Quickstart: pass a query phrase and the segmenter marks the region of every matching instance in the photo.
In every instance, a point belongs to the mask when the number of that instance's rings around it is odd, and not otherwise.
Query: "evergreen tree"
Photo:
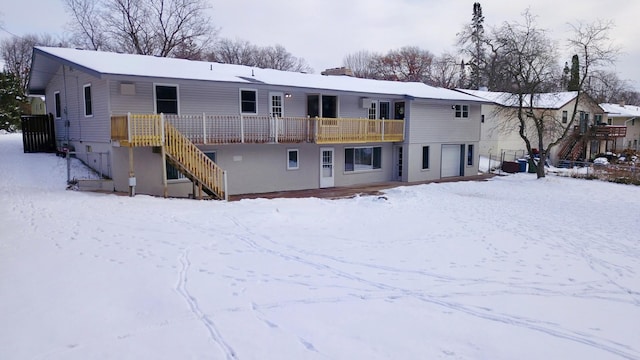
[[[573,55],[572,59],[572,63],[570,73],[570,78],[567,87],[567,91],[576,91],[580,90],[580,72],[579,59],[578,55]]]
[[[21,87],[19,77],[12,73],[4,71],[0,72],[0,130],[4,130],[10,132],[14,132],[20,129],[20,125],[21,105],[26,101]]]
[[[484,38],[484,17],[482,14],[482,8],[480,2],[475,2],[473,5],[472,25],[471,23],[472,30],[471,35],[474,46],[474,52],[470,62],[472,78],[471,87],[476,89],[482,86],[482,78],[481,74],[484,61],[484,48],[483,44]]]

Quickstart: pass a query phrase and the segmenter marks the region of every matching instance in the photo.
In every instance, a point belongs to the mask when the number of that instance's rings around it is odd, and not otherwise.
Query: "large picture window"
[[[360,147],[356,148],[345,148],[345,172],[359,171],[363,171],[381,168],[381,147]]]
[[[257,113],[257,90],[240,90],[240,99],[241,105],[240,103],[242,113],[255,114]]]
[[[156,107],[156,113],[158,114],[162,113],[167,114],[178,114],[178,91],[177,86],[165,85],[155,85]]]
[[[88,85],[84,85],[84,108],[85,116],[88,117],[93,115],[92,108],[91,88],[91,84],[86,84]]]

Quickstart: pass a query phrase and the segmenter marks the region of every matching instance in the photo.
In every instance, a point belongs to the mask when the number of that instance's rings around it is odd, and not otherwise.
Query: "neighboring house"
[[[46,95],[47,109],[54,115],[59,146],[72,148],[77,157],[113,180],[114,190],[159,195],[182,197],[204,191],[217,198],[238,194],[307,189],[395,181],[411,182],[477,174],[481,100],[466,94],[423,84],[371,80],[344,76],[324,76],[217,63],[61,48],[35,47],[29,85],[30,94]]]
[[[640,107],[632,105],[603,103],[599,105],[606,113],[606,121],[608,125],[618,126],[622,126],[626,128],[626,135],[624,138],[620,138],[615,144],[614,148],[617,153],[625,149],[630,149],[636,151],[640,150],[639,144],[640,140]]]
[[[46,107],[45,100],[43,96],[28,96],[25,103],[21,105],[21,111],[22,115],[46,115]]]
[[[458,89],[458,91],[484,99],[491,103],[482,105],[482,118],[480,148],[480,155],[487,156],[504,156],[510,161],[509,157],[522,157],[527,155],[526,145],[519,134],[519,122],[515,116],[515,111],[517,107],[517,96],[510,93],[475,90]],[[566,159],[589,159],[594,155],[612,148],[616,139],[621,136],[622,128],[613,126],[595,126],[603,123],[603,116],[604,112],[592,98],[585,94],[581,94],[577,109],[577,113],[573,123],[574,129],[569,132],[565,141],[553,148],[549,157],[550,161],[555,164]],[[577,92],[559,92],[538,94],[534,96],[534,102],[531,108],[540,116],[545,116],[551,121],[557,121],[564,128],[570,120],[576,104]],[[524,131],[532,142],[533,149],[537,147],[537,132],[532,126]],[[548,134],[545,140],[545,145],[559,137],[559,133]]]

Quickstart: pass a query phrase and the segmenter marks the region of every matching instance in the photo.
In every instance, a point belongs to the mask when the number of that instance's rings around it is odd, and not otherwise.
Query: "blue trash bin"
[[[527,159],[517,159],[519,167],[519,172],[526,172],[527,170]]]

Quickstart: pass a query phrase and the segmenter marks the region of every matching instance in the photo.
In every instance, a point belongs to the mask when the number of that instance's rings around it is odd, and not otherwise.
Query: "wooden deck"
[[[411,186],[432,183],[459,182],[460,181],[485,181],[495,176],[495,174],[481,174],[481,175],[462,177],[453,177],[429,181],[417,182],[404,182],[396,181],[354,186],[304,190],[286,191],[252,194],[230,195],[228,201],[236,201],[246,199],[256,199],[263,198],[267,199],[282,198],[316,198],[335,199],[348,198],[365,195],[370,196],[383,195],[383,190],[401,186]]]

